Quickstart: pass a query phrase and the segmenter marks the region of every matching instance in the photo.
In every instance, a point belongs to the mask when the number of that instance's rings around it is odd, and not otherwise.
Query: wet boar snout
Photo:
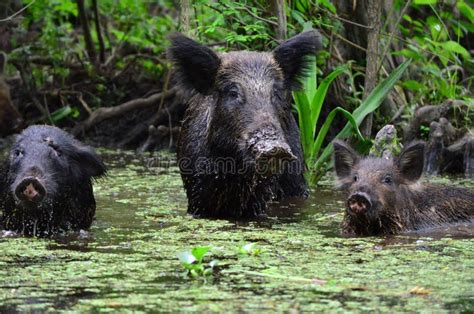
[[[271,142],[269,143],[265,143],[261,146],[256,153],[256,162],[257,172],[264,176],[268,176],[282,172],[286,164],[296,160],[296,156],[292,153],[290,147],[285,143]]]
[[[367,213],[372,207],[372,202],[370,197],[367,193],[361,192],[357,192],[350,195],[347,201],[347,210],[349,214],[358,215]]]
[[[19,200],[34,203],[39,203],[45,198],[46,194],[46,190],[40,180],[35,177],[31,176],[25,178],[19,182],[15,189],[15,195]]]

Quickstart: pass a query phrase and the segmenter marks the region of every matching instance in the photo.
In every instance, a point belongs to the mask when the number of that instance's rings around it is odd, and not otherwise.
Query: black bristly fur
[[[170,36],[171,46],[168,50],[167,53],[168,58],[176,65],[179,83],[184,85],[187,88],[191,88],[203,94],[208,94],[213,85],[221,62],[218,56],[210,49],[179,33],[176,33]]]
[[[282,69],[284,74],[286,87],[290,89],[297,89],[301,87],[300,79],[307,72],[309,64],[307,56],[316,54],[314,53],[321,48],[321,35],[315,30],[311,30],[302,33],[280,44],[273,52],[274,57]]]
[[[409,144],[403,151],[397,160],[397,163],[401,173],[406,180],[416,182],[421,176],[423,171],[424,165],[424,156],[425,146],[424,142],[420,141],[416,141]]]
[[[418,182],[423,170],[424,142],[418,141],[407,144],[399,156],[387,158],[363,157],[358,155],[355,151],[342,141],[334,141],[334,164],[340,187],[347,195],[346,210],[342,224],[343,233],[349,235],[358,235],[367,236],[397,233],[441,226],[453,223],[468,222],[474,218],[474,194],[472,190],[457,187]],[[355,212],[349,207],[354,195],[366,200],[369,206],[361,211]]]
[[[181,85],[191,91],[190,96],[187,100],[187,108],[180,135],[177,151],[181,174],[188,199],[188,212],[196,217],[233,218],[254,218],[265,214],[268,200],[279,200],[291,197],[306,197],[307,187],[304,177],[304,162],[298,127],[293,115],[288,97],[296,76],[304,72],[300,67],[304,65],[304,56],[315,53],[319,45],[319,35],[315,31],[301,34],[283,43],[273,52],[236,51],[218,54],[181,35],[173,35],[172,46],[168,51],[168,56],[176,63]],[[272,145],[284,153],[289,151],[295,158],[283,168],[269,175],[263,175],[257,171],[256,163],[259,152],[265,154],[263,148]],[[233,169],[228,168],[218,161],[223,159],[231,161]],[[267,161],[269,166],[271,159]]]
[[[86,229],[90,227],[94,218],[96,207],[92,186],[93,180],[106,175],[106,167],[92,148],[87,146],[76,140],[69,134],[55,127],[47,126],[30,126],[19,135],[11,149],[10,156],[0,167],[0,206],[2,213],[0,220],[2,228],[28,235],[49,236],[61,231]],[[24,205],[15,195],[15,188],[23,178],[34,174],[40,180],[47,192],[45,198],[35,205]],[[17,152],[22,152],[20,158]]]

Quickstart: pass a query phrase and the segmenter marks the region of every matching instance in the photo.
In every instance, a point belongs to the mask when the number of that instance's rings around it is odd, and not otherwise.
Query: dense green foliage
[[[116,106],[127,100],[148,95],[151,90],[168,89],[170,66],[163,55],[169,43],[167,37],[171,32],[184,29],[191,36],[222,51],[239,49],[268,50],[276,46],[278,22],[270,2],[257,0],[239,1],[192,1],[187,23],[182,17],[179,6],[173,1],[98,0],[99,24],[94,16],[94,1],[84,0],[93,47],[88,49],[86,35],[76,0],[26,0],[23,5],[29,5],[13,30],[10,40],[10,74],[14,74],[15,67],[26,81],[25,95],[19,95],[20,107],[30,121],[41,121],[68,126],[86,118],[90,111],[102,107]],[[393,116],[375,114],[375,129],[401,116],[404,120],[395,120],[401,124],[413,116],[414,109],[424,105],[441,104],[448,99],[457,99],[473,103],[472,88],[474,61],[467,45],[472,37],[474,9],[467,1],[413,1],[408,7],[405,1],[395,1],[388,14],[401,17],[390,25],[388,18],[381,28],[381,58],[392,58],[388,66],[380,59],[380,81],[395,69],[394,57],[400,65],[403,60],[412,59],[394,97],[399,99],[400,112]],[[337,1],[325,1],[296,0],[286,4],[287,36],[291,36],[312,25],[323,34],[324,49],[319,52],[303,91],[294,93],[299,116],[303,145],[309,168],[313,168],[322,148],[330,142],[325,137],[330,128],[332,137],[339,132],[337,125],[363,103],[363,81],[365,60],[344,59],[347,55],[341,47],[349,40],[344,38],[356,26],[347,22],[347,16],[341,19]],[[326,124],[321,134],[315,125],[335,112],[342,113],[334,125]],[[468,116],[463,116],[461,123],[467,125],[471,123]],[[300,103],[310,104],[311,115]],[[422,131],[428,132],[428,125],[422,125]],[[332,100],[327,101],[325,96],[329,92]],[[316,168],[321,168],[321,161]]]

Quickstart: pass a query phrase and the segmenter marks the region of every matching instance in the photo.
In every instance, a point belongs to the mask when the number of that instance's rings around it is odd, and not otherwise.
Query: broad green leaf
[[[374,90],[369,95],[361,104],[358,108],[355,109],[352,115],[358,126],[359,126],[366,116],[377,109],[390,91],[405,71],[411,62],[411,60],[409,59],[396,68],[389,76],[376,86]],[[330,156],[333,150],[332,143],[326,147],[316,162],[315,169],[317,169],[325,163]],[[345,127],[336,136],[336,138],[345,138],[351,135],[352,125],[348,122]]]
[[[458,10],[472,23],[470,24],[474,24],[474,9],[472,8],[467,4],[463,1],[458,1],[457,6]]]
[[[334,14],[336,14],[336,7],[328,0],[318,0],[317,3],[325,7]]]
[[[449,51],[460,54],[461,55],[465,58],[470,58],[470,54],[463,46],[458,43],[454,41],[448,41],[444,43],[440,43],[440,46]]]
[[[197,260],[194,255],[190,252],[180,252],[182,253],[178,253],[177,256],[181,263],[188,265],[193,263]]]
[[[196,259],[197,261],[201,262],[206,254],[211,250],[211,247],[207,246],[199,246],[201,247],[196,247],[192,249],[192,254]]]
[[[343,65],[338,67],[333,71],[325,78],[324,78],[312,99],[313,99],[311,106],[311,122],[313,127],[312,132],[312,141],[316,135],[316,128],[319,118],[320,113],[325,99],[331,83],[336,78],[347,70],[347,65]]]
[[[341,107],[337,107],[330,112],[324,123],[319,131],[311,156],[313,158],[316,156],[320,149],[323,142],[337,113],[343,114],[349,122],[348,122],[352,127],[354,129],[357,136],[363,143],[365,140],[358,127],[359,125],[351,114],[351,113]]]
[[[311,119],[310,105],[307,97],[305,92],[301,91],[294,91],[293,94],[298,114],[298,118],[300,130],[300,134],[303,145],[303,150],[305,154],[309,153],[313,140],[312,130]]]

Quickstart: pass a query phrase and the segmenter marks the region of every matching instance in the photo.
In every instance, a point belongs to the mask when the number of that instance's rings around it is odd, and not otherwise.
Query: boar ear
[[[7,61],[7,56],[4,52],[0,51],[0,75],[1,75],[5,73],[5,69]]]
[[[297,35],[282,43],[274,49],[273,54],[275,59],[283,71],[286,85],[291,88],[299,88],[298,80],[300,76],[303,76],[308,67],[308,55],[314,55],[321,47],[321,35],[315,30],[310,30]]]
[[[81,143],[75,145],[75,154],[74,158],[78,165],[80,169],[78,169],[79,175],[89,178],[98,178],[103,176],[106,174],[107,170],[105,165],[96,153],[93,148],[84,145]]]
[[[339,178],[343,178],[347,176],[351,173],[353,166],[359,161],[359,157],[357,153],[345,143],[342,141],[336,140],[333,142],[334,152],[334,165],[336,174]]]
[[[218,69],[221,63],[220,59],[215,52],[209,48],[198,43],[191,39],[181,34],[177,33],[170,36],[171,44],[167,51],[167,56],[175,65],[181,81],[187,87],[193,88],[203,94],[207,94],[214,84]]]
[[[418,180],[422,174],[424,166],[424,150],[425,144],[421,141],[417,141],[409,144],[404,148],[397,160],[397,165],[402,176],[405,179],[413,182]]]

